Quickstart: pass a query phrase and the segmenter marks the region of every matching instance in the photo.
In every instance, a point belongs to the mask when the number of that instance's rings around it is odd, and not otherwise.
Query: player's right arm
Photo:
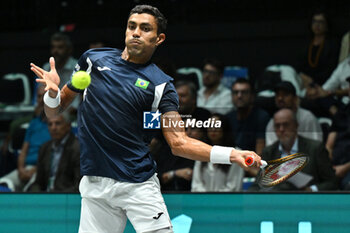
[[[171,149],[173,154],[189,159],[208,162],[219,163],[224,163],[228,164],[232,163],[236,163],[243,168],[248,168],[244,161],[248,157],[252,157],[256,162],[254,166],[261,166],[261,161],[260,163],[261,158],[255,152],[251,151],[243,150],[239,150],[232,148],[226,148],[217,146],[213,147],[205,143],[195,139],[187,136],[183,127],[180,127],[179,124],[170,124],[170,127],[163,127],[163,134]],[[179,122],[182,120],[178,112],[174,111],[170,111],[162,114],[162,123],[164,118],[168,121],[173,122]]]
[[[39,77],[36,81],[45,85],[46,85],[45,89],[48,93],[46,94],[53,100],[53,104],[49,106],[48,103],[44,101],[45,103],[44,109],[47,116],[49,117],[54,116],[65,110],[70,104],[78,94],[70,89],[65,85],[60,91],[58,87],[60,82],[60,78],[56,70],[55,65],[55,61],[52,56],[49,61],[50,65],[50,71],[46,71],[32,63],[31,64],[31,70]],[[59,103],[56,107],[55,101],[55,99],[57,103]],[[56,98],[60,98],[59,102],[58,99]]]

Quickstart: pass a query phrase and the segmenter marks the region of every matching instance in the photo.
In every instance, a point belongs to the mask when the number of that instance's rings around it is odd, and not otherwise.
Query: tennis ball
[[[83,90],[87,88],[90,84],[91,82],[91,78],[89,74],[87,72],[83,71],[77,71],[72,77],[72,78],[71,82],[73,87],[79,89],[79,90]]]

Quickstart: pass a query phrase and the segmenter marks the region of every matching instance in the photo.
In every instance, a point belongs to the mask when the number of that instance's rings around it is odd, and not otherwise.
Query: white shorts
[[[121,233],[124,231],[126,224],[128,218],[137,233],[152,231],[169,227],[172,227],[168,212],[161,194],[159,181],[155,173],[148,181],[140,183],[134,183],[122,182],[109,178],[90,176],[84,176],[81,180],[79,187],[82,199],[79,233]]]

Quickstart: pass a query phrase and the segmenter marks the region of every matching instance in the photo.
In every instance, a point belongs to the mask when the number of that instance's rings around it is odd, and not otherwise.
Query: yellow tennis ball
[[[78,71],[72,76],[72,80],[71,82],[73,87],[79,89],[79,90],[83,90],[85,89],[89,86],[91,82],[91,78],[89,74],[87,72],[83,71]]]

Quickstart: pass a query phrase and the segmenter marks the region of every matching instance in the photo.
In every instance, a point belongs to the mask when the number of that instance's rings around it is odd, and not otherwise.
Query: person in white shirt
[[[275,86],[275,104],[278,109],[287,108],[291,109],[296,115],[299,125],[298,130],[298,134],[307,138],[316,140],[321,141],[323,140],[323,133],[320,125],[316,117],[308,110],[302,108],[298,106],[299,100],[298,96],[296,96],[296,92],[295,88],[291,83],[286,81],[283,81]],[[274,128],[274,121],[272,118],[267,125],[266,130],[265,138],[266,146],[270,145],[277,141],[277,137]]]
[[[243,182],[244,170],[236,164],[227,165],[221,164],[215,164],[208,162],[204,162],[196,161],[193,170],[191,189],[192,192],[224,192],[241,191]],[[225,146],[234,146],[234,139],[230,131],[227,120],[223,115],[219,114],[213,114],[212,117],[216,121],[221,121],[221,128],[209,128],[207,132],[208,139],[210,144],[215,144]]]
[[[347,79],[350,78],[350,56],[349,56],[342,62],[341,62],[333,72],[331,76],[322,86],[323,87],[318,90],[318,97],[322,97],[333,96],[340,98],[344,104],[348,104],[350,99],[349,100],[348,92],[350,87],[348,82]]]
[[[61,79],[58,88],[62,89],[65,84],[70,80],[74,69],[78,61],[78,60],[72,57],[73,47],[72,41],[68,35],[59,32],[52,35],[50,41],[50,53],[54,58],[56,63],[56,69],[58,74]],[[77,109],[80,102],[80,98],[76,98],[71,105],[73,108],[69,111],[76,112],[72,109]],[[49,61],[43,65],[43,70],[50,71],[50,66]]]
[[[207,60],[204,62],[203,73],[203,85],[205,86],[198,91],[197,102],[197,106],[204,108],[208,110],[213,113],[227,114],[229,112],[233,109],[233,104],[231,100],[231,91],[222,84],[221,83],[222,75],[223,77],[224,65],[220,61],[212,59],[213,60]]]

